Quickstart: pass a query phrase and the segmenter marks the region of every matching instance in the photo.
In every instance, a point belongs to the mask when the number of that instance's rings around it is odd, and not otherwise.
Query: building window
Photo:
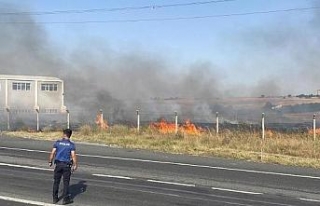
[[[41,84],[41,90],[44,91],[57,91],[58,89],[58,85],[56,84],[49,84],[45,83],[47,84]]]
[[[31,83],[19,82],[13,82],[12,87],[13,90],[29,91],[30,91],[31,87]]]

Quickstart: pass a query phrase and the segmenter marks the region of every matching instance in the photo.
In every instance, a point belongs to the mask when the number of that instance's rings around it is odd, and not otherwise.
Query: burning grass
[[[177,133],[175,128],[171,128],[173,132],[164,132],[153,126],[147,126],[140,128],[139,132],[134,128],[122,125],[114,125],[104,129],[94,126],[84,125],[78,131],[74,131],[73,140],[77,142],[86,142],[97,143],[127,148],[144,149],[179,154],[183,154],[205,156],[216,156],[230,158],[251,160],[252,161],[260,161],[279,164],[320,168],[320,163],[318,160],[320,157],[320,140],[314,140],[310,133],[294,133],[266,132],[265,140],[262,141],[260,132],[248,131],[240,131],[222,130],[217,134],[209,129],[205,130],[200,130],[196,133],[189,133],[180,128]],[[33,132],[23,132],[2,132],[7,135],[33,138],[50,140],[54,140],[60,137],[61,132],[43,132],[39,133]]]
[[[181,125],[167,122],[165,119],[162,119],[158,122],[154,122],[150,124],[150,128],[159,132],[162,134],[168,134],[181,133],[191,135],[200,135],[200,134],[203,130],[202,128],[198,127],[197,127],[188,119],[182,124]]]

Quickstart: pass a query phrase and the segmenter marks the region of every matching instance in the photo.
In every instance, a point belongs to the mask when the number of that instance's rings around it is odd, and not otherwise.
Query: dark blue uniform
[[[59,186],[62,176],[63,178],[63,195],[62,195],[64,199],[68,198],[69,190],[68,192],[69,182],[70,184],[71,168],[72,164],[71,151],[75,151],[76,150],[75,145],[73,142],[66,138],[62,138],[54,143],[53,148],[57,149],[56,150],[54,162],[56,166],[55,165],[54,174],[53,195],[53,200],[58,200],[58,196]]]

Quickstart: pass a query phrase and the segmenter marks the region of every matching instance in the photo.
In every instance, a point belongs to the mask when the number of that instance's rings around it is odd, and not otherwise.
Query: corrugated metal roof
[[[56,77],[43,76],[39,76],[23,75],[4,75],[0,74],[0,79],[17,80],[21,80],[32,81],[36,80],[49,81],[62,81],[62,80]]]

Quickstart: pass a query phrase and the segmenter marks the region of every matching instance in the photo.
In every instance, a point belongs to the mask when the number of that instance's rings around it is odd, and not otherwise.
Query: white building
[[[42,113],[56,113],[65,112],[66,108],[64,104],[64,83],[61,79],[54,77],[35,76],[15,75],[0,75],[0,110],[21,111],[33,111],[37,110]]]

